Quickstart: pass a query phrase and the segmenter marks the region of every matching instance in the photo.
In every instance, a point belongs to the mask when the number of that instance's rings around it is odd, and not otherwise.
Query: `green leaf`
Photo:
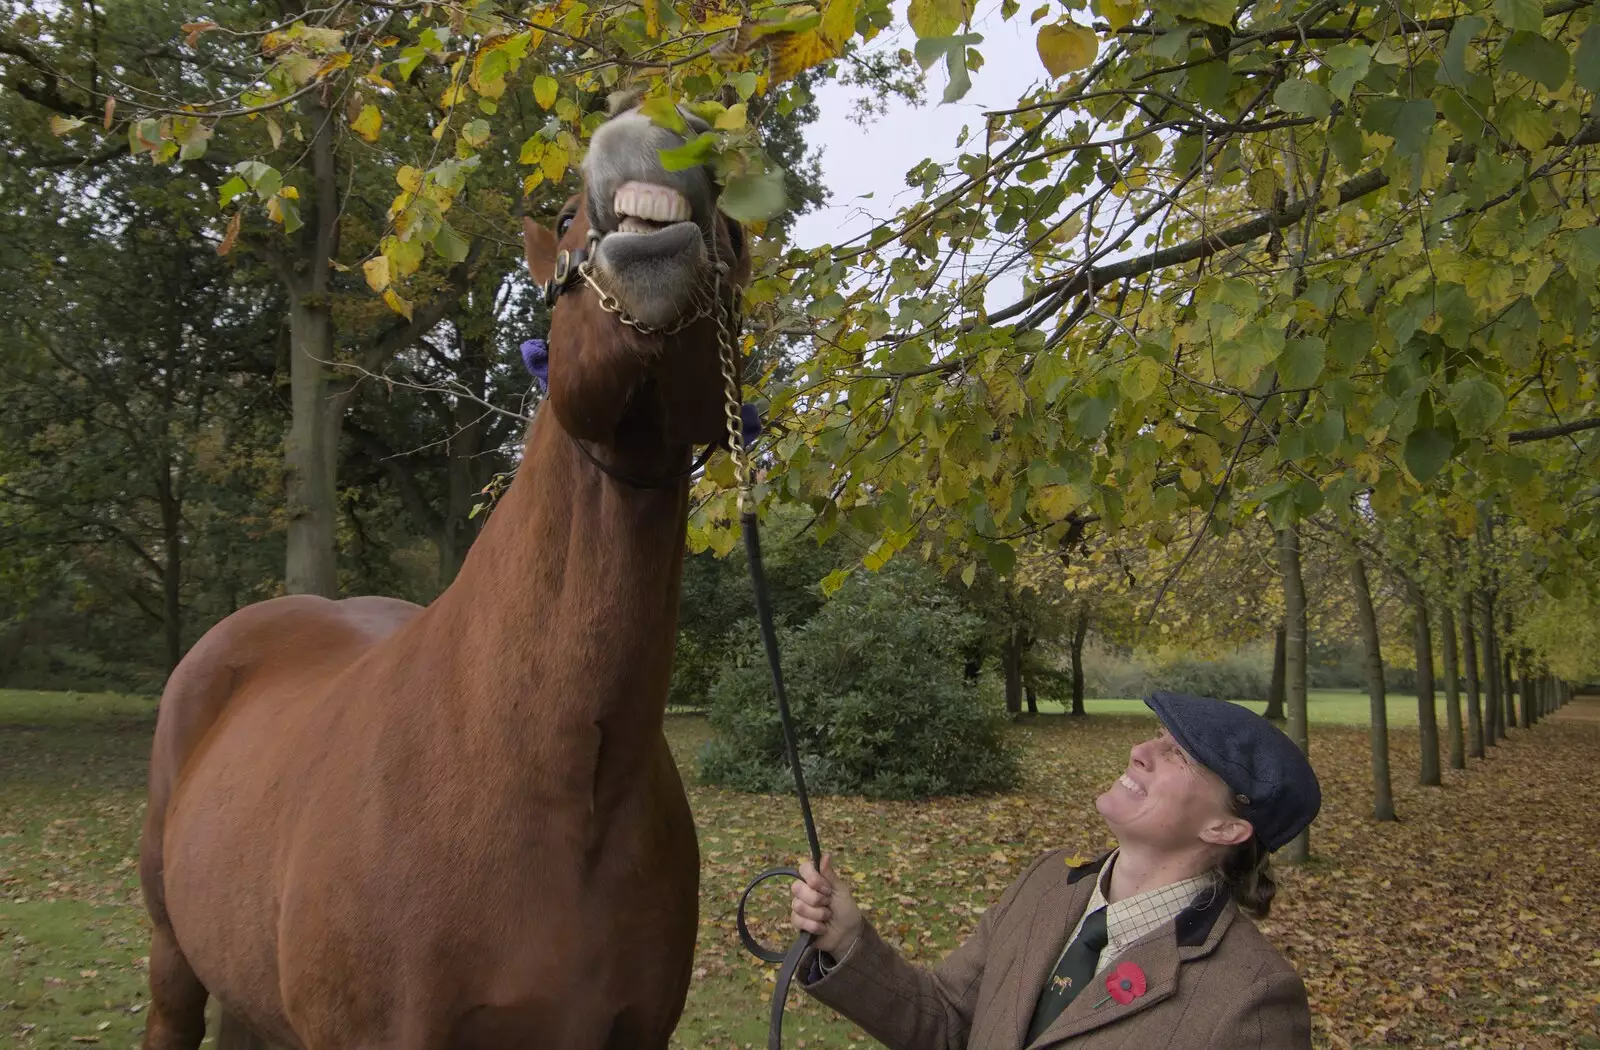
[[[729,180],[719,198],[719,207],[724,213],[741,222],[752,222],[770,219],[781,213],[787,203],[783,168],[775,167],[759,173],[735,176]]]
[[[1323,455],[1331,455],[1337,448],[1345,435],[1345,421],[1343,409],[1329,408],[1320,419],[1307,428],[1307,437],[1312,449]]]
[[[1329,89],[1334,97],[1342,101],[1348,101],[1354,86],[1367,76],[1371,64],[1372,50],[1370,46],[1356,41],[1351,41],[1334,46],[1326,53],[1326,63],[1335,70],[1329,82]]]
[[[226,207],[240,194],[248,192],[249,186],[241,176],[235,175],[226,181],[219,189],[219,207]]]
[[[1013,570],[1016,563],[1016,553],[1010,545],[1004,542],[988,543],[984,548],[986,557],[990,564],[998,575],[1007,577]]]
[[[1475,435],[1485,432],[1502,414],[1506,405],[1506,397],[1500,387],[1485,378],[1473,376],[1461,379],[1449,389],[1449,406],[1457,424],[1466,435]]]
[[[1279,377],[1282,387],[1290,389],[1301,389],[1313,386],[1321,375],[1325,364],[1326,346],[1321,338],[1309,335],[1288,340],[1279,361]]]
[[[681,134],[686,134],[688,129],[681,112],[671,99],[663,96],[658,96],[646,100],[639,108],[639,112],[659,126]]]
[[[396,62],[397,71],[402,81],[407,81],[420,63],[426,58],[427,52],[425,48],[420,46],[413,46],[402,49],[401,56]]]
[[[1518,30],[1538,33],[1541,30],[1544,18],[1542,0],[1495,0],[1493,7],[1495,18],[1505,27],[1514,31]]]
[[[1535,32],[1516,32],[1511,35],[1502,53],[1502,58],[1507,68],[1554,91],[1565,83],[1569,70],[1569,57],[1565,47]]]
[[[276,207],[280,213],[284,234],[292,234],[304,226],[300,216],[297,201],[291,198],[279,196],[275,201]]]
[[[1453,437],[1445,431],[1432,427],[1413,430],[1406,440],[1403,453],[1406,466],[1416,480],[1424,484],[1433,479],[1448,461],[1454,445]]]
[[[824,597],[830,597],[840,589],[848,579],[851,573],[845,569],[835,569],[822,579],[820,586]]]
[[[1115,401],[1109,397],[1092,397],[1082,393],[1078,393],[1069,398],[1067,409],[1068,418],[1076,434],[1085,440],[1092,440],[1099,437],[1104,431],[1115,407]]]
[[[1502,101],[1496,108],[1496,116],[1498,121],[1519,145],[1531,151],[1543,149],[1549,143],[1553,129],[1551,118],[1542,108],[1525,99],[1513,96]]]
[[[1099,43],[1094,30],[1066,21],[1041,27],[1036,40],[1036,49],[1045,67],[1054,79],[1074,71],[1086,68],[1092,64],[1097,56]]]
[[[469,242],[447,224],[442,223],[432,242],[435,249],[441,257],[453,264],[462,262],[468,256]]]
[[[1458,87],[1464,86],[1469,78],[1465,64],[1465,53],[1470,42],[1489,25],[1487,21],[1475,15],[1466,15],[1457,18],[1450,32],[1442,57],[1442,63],[1451,83]]]
[[[1233,339],[1218,342],[1214,348],[1216,374],[1222,382],[1241,390],[1248,389],[1253,385],[1263,369],[1281,353],[1286,342],[1282,328],[1256,323],[1246,327]]]
[[[1314,117],[1320,119],[1329,115],[1334,97],[1327,89],[1316,83],[1302,79],[1287,80],[1278,86],[1273,95],[1274,103],[1281,109],[1287,112]]]
[[[460,131],[461,138],[474,148],[480,147],[489,139],[491,132],[490,126],[487,121],[480,119],[474,119],[466,124]]]
[[[659,155],[663,167],[668,171],[680,171],[702,166],[710,159],[718,143],[718,136],[713,133],[705,132],[676,147],[660,150]]]
[[[1213,110],[1221,108],[1229,95],[1234,78],[1226,57],[1199,64],[1187,72],[1189,86],[1196,100]],[[1186,170],[1186,166],[1179,166],[1177,170]]]
[[[1331,128],[1328,137],[1329,145],[1342,168],[1348,173],[1354,174],[1360,171],[1366,158],[1365,148],[1361,132],[1352,117],[1347,114],[1338,119]]]
[[[1221,26],[1231,26],[1238,6],[1233,0],[1172,0],[1171,4],[1163,6],[1163,12],[1183,18],[1188,18]]]
[[[1387,98],[1372,101],[1367,107],[1365,127],[1376,133],[1387,135],[1394,139],[1394,153],[1402,157],[1415,155],[1423,146],[1434,125],[1436,114],[1435,103],[1428,99],[1417,99],[1406,101]]]
[[[1600,92],[1600,23],[1592,23],[1585,32],[1579,44],[1574,60],[1574,79],[1577,86],[1584,90],[1592,92]]]

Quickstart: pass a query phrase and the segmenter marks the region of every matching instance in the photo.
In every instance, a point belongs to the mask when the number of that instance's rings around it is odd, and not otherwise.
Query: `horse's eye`
[[[570,228],[575,218],[574,214],[564,214],[559,218],[556,231],[558,236],[564,236]]]

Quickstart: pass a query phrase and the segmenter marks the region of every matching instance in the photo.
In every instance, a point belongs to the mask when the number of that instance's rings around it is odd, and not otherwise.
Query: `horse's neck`
[[[635,489],[602,474],[546,411],[534,422],[516,478],[471,549],[457,579],[429,612],[439,618],[436,637],[448,640],[468,704],[541,732],[599,724],[618,745],[653,743],[660,731],[676,629],[687,511],[687,482],[656,490]],[[620,467],[661,477],[675,456],[657,451]]]

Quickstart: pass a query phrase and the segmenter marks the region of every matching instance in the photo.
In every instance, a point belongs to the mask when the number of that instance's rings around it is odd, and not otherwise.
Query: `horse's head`
[[[613,103],[612,115],[595,133],[582,168],[582,188],[566,202],[552,229],[524,218],[524,240],[530,274],[553,301],[550,330],[548,396],[559,423],[576,438],[611,444],[630,434],[677,444],[716,442],[726,431],[720,349],[723,338],[737,339],[730,310],[751,268],[744,229],[717,210],[718,186],[707,166],[668,172],[661,163],[659,151],[684,144],[684,137],[651,121],[629,97]],[[683,113],[691,134],[709,129],[697,116]]]

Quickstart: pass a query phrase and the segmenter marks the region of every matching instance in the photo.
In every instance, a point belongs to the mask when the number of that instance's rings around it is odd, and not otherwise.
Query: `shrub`
[[[818,794],[859,794],[878,799],[904,799],[1005,790],[1020,781],[1020,757],[1003,736],[1004,714],[964,680],[961,648],[982,626],[975,617],[961,611],[921,565],[893,562],[876,575],[855,575],[807,624],[781,631],[779,642],[802,767],[810,790]],[[781,728],[763,650],[754,622],[746,619],[739,629],[745,640],[710,692],[710,720],[716,735],[700,756],[700,781],[749,791],[786,792],[793,790]]]
[[[1138,698],[1159,689],[1234,700],[1267,700],[1270,683],[1272,654],[1270,646],[1237,651],[1217,658],[1205,658],[1183,650],[1165,650],[1120,658],[1098,650],[1085,654],[1086,691],[1090,696]]]

